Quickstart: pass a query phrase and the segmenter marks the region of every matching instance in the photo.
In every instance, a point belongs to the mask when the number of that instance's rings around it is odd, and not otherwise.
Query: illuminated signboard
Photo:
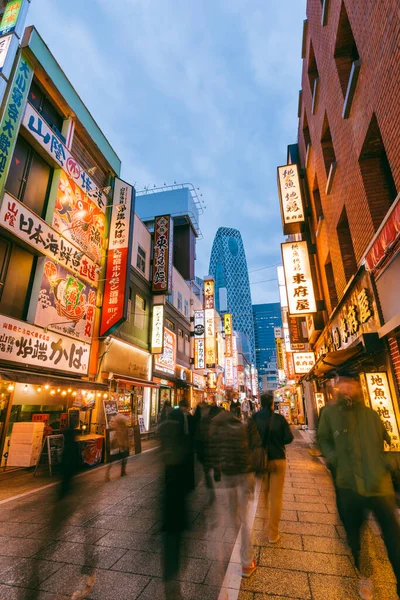
[[[0,72],[1,72],[4,66],[7,56],[10,45],[11,40],[13,36],[10,34],[0,39]]]
[[[317,412],[319,416],[321,410],[325,405],[325,398],[323,393],[315,393],[315,397]]]
[[[214,280],[210,278],[206,278],[204,281],[204,305],[205,309],[214,309],[215,305],[214,295],[215,287]]]
[[[298,241],[281,244],[289,308],[289,314],[297,316],[316,312],[316,303],[312,279],[308,250],[306,241]]]
[[[300,184],[298,166],[294,164],[277,167],[278,184],[283,230],[285,235],[297,233],[300,233],[305,220],[305,215],[302,196],[302,192]]]
[[[205,368],[205,340],[202,338],[198,338],[194,340],[194,368],[200,370]]]
[[[192,380],[193,384],[196,388],[203,389],[205,388],[206,384],[206,378],[203,376],[196,373],[192,373]]]
[[[257,397],[258,393],[258,373],[256,368],[253,364],[251,367],[251,381],[252,395]]]
[[[215,368],[216,364],[216,347],[215,330],[215,326],[214,309],[205,309],[205,339],[206,361],[206,368]]]
[[[134,212],[134,188],[119,178],[115,178],[114,185],[113,200],[107,258],[106,274],[100,330],[100,337],[110,334],[117,327],[127,319],[128,315],[131,247],[133,234]]]
[[[233,357],[226,357],[225,360],[225,383],[226,387],[233,387],[234,381],[234,374],[233,370],[234,366],[233,361]]]
[[[233,389],[237,392],[239,388],[238,371],[238,356],[237,341],[236,334],[234,331],[232,336],[233,356],[233,361],[234,365],[233,372],[233,380],[234,378]]]
[[[390,451],[400,451],[400,440],[399,429],[393,404],[393,401],[386,372],[378,372],[368,373],[365,374],[371,404],[371,408],[377,412],[390,436],[391,440]]]
[[[277,366],[278,370],[283,370],[284,368],[283,348],[282,339],[280,338],[276,338],[275,340],[276,346],[277,362]]]
[[[225,313],[224,316],[224,327],[225,335],[232,335],[232,315],[229,313]]]
[[[154,251],[153,262],[152,289],[153,293],[160,294],[164,294],[169,295],[172,291],[172,279],[173,239],[173,221],[170,215],[164,215],[155,217],[154,232]]]
[[[233,352],[232,331],[232,316],[229,312],[224,315],[224,320],[225,342],[225,356],[229,358],[233,356]]]
[[[207,375],[207,388],[212,389],[216,389],[217,385],[217,374],[214,372],[209,372]]]
[[[23,2],[23,0],[13,0],[8,2],[2,17],[0,25],[0,36],[7,33],[11,33],[15,30]]]
[[[154,365],[156,370],[170,375],[175,375],[176,359],[176,338],[175,334],[166,328],[164,328],[164,346],[163,353],[155,356],[155,361]]]
[[[311,370],[315,363],[315,356],[314,352],[293,352],[294,365],[294,369],[296,374],[307,374]]]
[[[204,311],[202,310],[196,310],[198,311],[194,311],[194,337],[198,339],[199,338],[204,338],[205,332],[204,315]]]
[[[163,350],[163,343],[164,337],[163,333],[164,329],[164,305],[154,305],[153,308],[152,331],[151,342],[151,354],[162,354]]]

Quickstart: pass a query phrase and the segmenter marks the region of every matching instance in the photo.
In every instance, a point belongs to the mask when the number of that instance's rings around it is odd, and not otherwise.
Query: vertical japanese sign
[[[230,388],[233,387],[234,381],[234,372],[233,357],[226,357],[225,360],[225,385]]]
[[[0,25],[0,35],[3,35],[7,33],[11,33],[15,30],[23,2],[23,0],[12,0],[8,2],[2,17]]]
[[[166,328],[164,328],[164,346],[163,353],[155,356],[154,368],[159,371],[171,375],[175,375],[176,357],[176,335],[172,332]]]
[[[237,392],[239,388],[238,371],[238,354],[237,341],[236,334],[237,333],[233,332],[232,337],[233,359],[233,389]]]
[[[211,278],[206,278],[204,281],[204,308],[207,309],[214,309],[215,305],[215,297],[214,299],[215,291],[215,287],[214,280]]]
[[[310,263],[307,245],[307,241],[298,241],[281,244],[282,253],[290,315],[303,315],[316,312],[316,303],[312,279]]]
[[[393,404],[393,401],[386,372],[374,372],[372,373],[365,373],[369,395],[371,403],[371,408],[377,412],[381,419],[391,439],[390,451],[399,451],[400,447],[400,442],[399,429]]]
[[[232,314],[228,313],[224,313],[224,321],[225,343],[225,356],[230,359],[233,355],[233,351],[232,330]]]
[[[296,233],[300,233],[301,227],[305,220],[305,215],[299,176],[298,166],[294,164],[277,167],[278,181],[278,186],[280,201],[283,229],[285,235]]]
[[[33,75],[33,68],[31,64],[24,55],[20,54],[15,71],[14,77],[11,84],[9,93],[0,123],[0,197],[2,193],[8,173],[9,164],[14,151],[16,141]]]
[[[253,364],[251,367],[251,381],[252,395],[254,396],[258,396],[258,373],[256,368]]]
[[[172,272],[173,250],[173,221],[171,215],[164,215],[155,217],[154,234],[153,269],[152,284],[152,292],[156,294],[170,294],[172,290]]]
[[[205,340],[202,338],[195,338],[194,343],[194,368],[200,370],[205,368]]]
[[[204,337],[205,332],[204,319],[204,312],[205,311],[202,310],[198,311],[194,311],[194,335],[195,339],[205,338]]]
[[[164,330],[164,305],[154,305],[153,308],[152,331],[151,342],[151,354],[162,354],[163,350]]]
[[[282,338],[276,338],[275,340],[276,346],[277,362],[277,366],[278,370],[283,370],[284,368],[283,347],[282,342]]]
[[[214,309],[205,309],[205,335],[206,363],[206,367],[211,369],[216,367],[216,347],[215,330],[215,326]]]
[[[100,331],[101,337],[111,333],[118,326],[127,319],[129,295],[128,291],[130,278],[130,262],[134,217],[134,188],[119,178],[115,178],[107,260],[106,274]]]
[[[323,393],[319,392],[317,393],[315,393],[315,398],[317,411],[318,415],[320,414],[321,410],[325,405],[325,397]]]
[[[0,38],[0,72],[2,71],[5,63],[10,45],[13,35],[11,34],[7,35],[2,38]]]

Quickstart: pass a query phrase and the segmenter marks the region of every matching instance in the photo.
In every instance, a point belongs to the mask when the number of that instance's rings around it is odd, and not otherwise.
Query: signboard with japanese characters
[[[194,311],[194,335],[195,339],[204,338],[205,332],[204,315],[204,311],[202,310],[196,310],[198,311]]]
[[[206,278],[204,281],[204,308],[207,309],[214,309],[215,305],[215,297],[214,299],[215,292],[215,288],[214,279],[212,278]]]
[[[0,314],[0,360],[8,361],[26,366],[32,366],[53,371],[62,371],[86,376],[88,370],[90,346],[81,342],[51,331],[46,331],[42,328]]]
[[[192,373],[192,382],[195,387],[200,389],[204,389],[206,385],[206,378],[202,375],[200,375],[196,373]]]
[[[2,71],[6,60],[12,37],[14,37],[10,34],[2,38],[0,38],[0,72]]]
[[[154,305],[153,308],[152,329],[151,344],[151,354],[162,354],[163,350],[164,333],[164,305]]]
[[[321,410],[325,405],[325,398],[324,393],[318,392],[316,393],[315,394],[315,399],[316,403],[317,413],[319,415]]]
[[[391,440],[390,451],[400,451],[400,438],[399,429],[393,404],[393,401],[386,372],[369,372],[365,373],[371,406],[371,408],[377,412],[390,436]],[[385,443],[386,450],[389,450],[389,446]]]
[[[215,368],[216,364],[216,349],[215,326],[215,320],[214,309],[205,309],[205,339],[206,361],[206,368]]]
[[[105,212],[107,201],[106,197],[102,190],[98,188],[87,172],[79,164],[71,154],[69,150],[53,131],[40,114],[35,110],[31,104],[27,103],[23,119],[22,124],[39,144],[47,152],[54,162],[60,166],[66,173],[79,187],[90,200],[103,212]]]
[[[283,231],[285,235],[300,233],[305,220],[305,215],[299,176],[298,166],[294,164],[277,167],[278,185],[278,191],[279,191]]]
[[[205,340],[202,338],[195,338],[194,343],[194,368],[200,370],[205,369]]]
[[[362,334],[375,333],[380,327],[380,322],[374,294],[369,274],[363,269],[354,280],[352,285],[343,298],[341,302],[335,310],[328,324],[316,343],[316,351],[317,359],[325,355],[329,352],[333,352],[347,347],[357,342],[357,340]]]
[[[230,388],[233,387],[234,382],[233,363],[233,357],[226,357],[225,360],[225,386]]]
[[[289,315],[294,316],[303,315],[316,312],[316,303],[311,273],[310,263],[307,245],[306,241],[287,242],[281,245],[289,307]]]
[[[166,374],[175,376],[176,358],[176,335],[168,329],[164,327],[164,346],[163,353],[154,357],[154,368],[158,371]]]
[[[0,197],[3,190],[8,173],[9,165],[13,154],[18,133],[21,121],[33,75],[33,67],[24,55],[21,54],[18,60],[13,79],[2,117],[0,123]]]
[[[59,266],[52,261],[45,262],[34,323],[49,329],[89,343],[92,339],[96,302],[96,290],[75,277],[64,268]]]
[[[64,171],[60,171],[60,178],[57,192],[52,225],[58,231],[66,238],[78,246],[88,256],[99,265],[101,264],[104,254],[106,219],[104,212],[98,208],[97,204],[88,197],[71,177],[68,177]]]
[[[256,368],[253,364],[251,367],[251,385],[252,393],[253,397],[258,396],[258,373]]]
[[[315,356],[314,352],[294,352],[293,354],[295,374],[307,374],[311,370],[315,363]]]
[[[6,7],[1,20],[0,27],[0,36],[7,33],[11,33],[15,30],[22,5],[24,0],[12,0],[7,3]]]
[[[232,314],[228,313],[224,313],[224,320],[225,342],[225,356],[229,358],[233,356],[233,352],[232,329]]]
[[[283,370],[284,368],[283,346],[282,338],[276,338],[275,341],[276,346],[277,364],[277,368]]]
[[[76,246],[62,236],[26,206],[6,192],[0,209],[0,225],[15,235],[38,252],[57,262],[58,264],[93,286],[97,286],[99,275],[97,265]]]
[[[173,218],[169,215],[155,216],[154,233],[153,269],[152,276],[152,292],[155,294],[164,294],[169,295],[172,291],[172,274],[173,244]]]
[[[134,187],[116,177],[114,182],[113,203],[109,236],[109,241],[107,257],[106,276],[100,330],[100,337],[108,335],[116,328],[127,319],[128,315],[131,247],[133,234],[134,212]]]
[[[228,313],[225,313],[224,316],[224,327],[225,335],[227,336],[231,336],[232,334],[232,314]]]
[[[303,327],[306,327],[305,317],[298,317],[288,316],[288,323],[290,338],[291,348],[294,350],[305,350],[305,343],[307,342],[307,338],[304,336]]]

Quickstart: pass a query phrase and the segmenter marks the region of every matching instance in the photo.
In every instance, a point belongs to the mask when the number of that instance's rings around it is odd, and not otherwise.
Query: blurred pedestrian
[[[253,415],[252,419],[256,425],[261,439],[263,447],[267,450],[268,460],[268,471],[264,474],[262,487],[264,496],[265,506],[268,516],[267,535],[270,543],[277,543],[280,538],[279,527],[283,504],[283,495],[286,467],[286,453],[285,446],[291,443],[294,439],[293,434],[286,420],[282,415],[274,413],[274,398],[272,393],[267,392],[261,395],[261,410]]]
[[[188,526],[188,495],[194,490],[194,466],[193,455],[194,425],[193,418],[188,411],[187,401],[182,400],[178,409],[172,410],[167,419],[159,425],[159,435],[161,443],[161,455],[164,467],[163,521],[162,526],[164,534],[163,561],[163,576],[167,600],[179,600],[181,597],[179,578],[181,563],[181,545],[182,533]]]
[[[248,419],[250,414],[250,406],[249,402],[247,398],[244,398],[241,405],[241,411],[243,418],[243,419],[246,423]]]
[[[163,405],[162,409],[159,416],[159,423],[161,423],[167,420],[168,416],[172,410],[173,410],[170,402],[169,401],[165,401]]]
[[[237,398],[233,398],[230,404],[230,412],[232,412],[236,417],[240,419],[241,413],[241,407],[240,403]]]
[[[255,423],[250,420],[248,424],[242,422],[235,414],[235,407],[231,403],[231,411],[221,411],[212,421],[210,428],[211,455],[213,464],[222,474],[222,480],[228,494],[231,520],[235,526],[239,520],[241,527],[241,553],[242,577],[250,577],[256,568],[252,539],[252,535],[250,523],[250,501],[254,495],[255,477],[253,470],[253,459],[252,452],[254,448],[261,446],[261,442]]]
[[[121,413],[117,413],[113,420],[113,428],[116,434],[116,438],[117,444],[119,448],[119,452],[124,455],[121,461],[121,469],[120,476],[122,477],[127,475],[126,469],[127,461],[127,457],[129,453],[129,447],[128,428],[129,422],[127,417]],[[110,481],[110,477],[112,464],[111,461],[108,465],[106,473],[106,481]]]
[[[212,464],[210,453],[210,442],[209,438],[210,426],[213,418],[218,415],[221,410],[216,403],[210,405],[204,402],[197,406],[194,417],[195,427],[195,443],[197,459],[202,464],[205,482],[208,493],[208,498],[207,505],[211,506],[214,502],[216,498],[214,486],[214,481],[219,481],[221,477],[219,471]]]
[[[328,463],[334,467],[335,471],[337,494],[340,505],[340,513],[357,570],[360,576],[360,598],[371,599],[373,595],[373,585],[368,576],[366,566],[360,559],[361,547],[361,530],[368,517],[369,510],[373,513],[380,527],[392,567],[397,580],[397,593],[400,597],[400,526],[396,513],[395,496],[391,476],[384,453],[384,442],[390,443],[390,438],[377,412],[364,405],[358,384],[354,378],[343,376],[339,378],[336,390],[338,403],[326,407],[321,415],[318,431],[318,437],[322,452]]]

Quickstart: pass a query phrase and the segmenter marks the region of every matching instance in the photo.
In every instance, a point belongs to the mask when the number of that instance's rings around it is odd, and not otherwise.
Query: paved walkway
[[[162,482],[158,450],[131,458],[128,464],[129,477],[120,479],[115,465],[111,483],[106,483],[104,469],[98,469],[79,479],[77,490],[61,531],[52,526],[54,488],[48,488],[0,505],[0,597],[9,600],[50,600],[69,598],[82,580],[82,565],[94,565],[98,578],[89,598],[93,600],[157,600],[165,598],[161,578],[160,495]],[[296,441],[289,450],[281,541],[274,547],[268,544],[265,533],[265,511],[261,500],[257,503],[258,488],[254,505],[254,534],[258,569],[249,580],[241,580],[237,543],[238,529],[229,519],[223,489],[217,490],[217,501],[212,510],[205,509],[206,493],[201,482],[191,502],[191,529],[186,532],[182,551],[184,566],[181,575],[183,599],[188,600],[309,600],[351,600],[357,598],[358,583],[336,510],[333,490],[329,475],[319,459],[311,456],[302,436],[296,432]],[[371,549],[369,559],[374,567],[378,600],[392,600],[396,599],[393,576],[381,541],[371,522],[372,530],[368,534]]]

